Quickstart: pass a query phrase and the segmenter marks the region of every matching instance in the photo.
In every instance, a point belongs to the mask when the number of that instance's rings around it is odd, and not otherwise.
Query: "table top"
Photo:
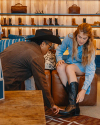
[[[42,92],[41,90],[33,90],[29,91],[29,90],[27,91],[5,91],[5,98],[4,100],[0,100],[0,125],[46,125],[45,117],[44,106]]]

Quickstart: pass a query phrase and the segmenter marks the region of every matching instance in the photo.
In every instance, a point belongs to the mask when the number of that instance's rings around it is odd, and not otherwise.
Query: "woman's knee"
[[[66,73],[69,74],[74,71],[75,72],[72,64],[68,65],[67,65],[65,69]]]
[[[63,71],[65,71],[66,66],[67,65],[63,64],[59,66],[57,66],[57,72],[59,73]]]

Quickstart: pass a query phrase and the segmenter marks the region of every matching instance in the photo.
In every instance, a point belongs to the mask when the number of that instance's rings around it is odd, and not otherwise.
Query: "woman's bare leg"
[[[71,82],[77,82],[77,78],[76,75],[84,75],[84,73],[80,71],[80,70],[77,65],[73,64],[69,64],[71,65],[67,65],[66,68],[66,73],[68,80],[69,85]]]
[[[64,86],[66,86],[67,81],[66,68],[67,64],[63,64],[59,66],[57,66],[57,71],[59,75],[60,79]]]

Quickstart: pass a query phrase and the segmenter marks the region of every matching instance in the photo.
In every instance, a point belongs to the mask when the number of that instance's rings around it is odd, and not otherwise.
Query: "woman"
[[[72,34],[68,34],[64,39],[62,42],[62,44],[57,47],[56,51],[57,65],[56,63],[57,69],[57,71],[67,93],[68,93],[69,99],[68,97],[69,105],[65,108],[64,112],[63,110],[59,112],[60,114],[65,115],[79,115],[80,113],[80,111],[78,103],[83,101],[85,96],[85,94],[89,94],[90,92],[91,87],[91,83],[95,73],[95,47],[96,49],[94,42],[92,33],[92,29],[90,25],[86,23],[83,23],[79,25],[76,31]],[[78,94],[78,84],[76,75],[84,75],[85,73],[85,79],[84,84],[80,92]],[[69,55],[66,57],[68,58],[64,61],[62,57],[63,57],[63,54],[68,47]]]

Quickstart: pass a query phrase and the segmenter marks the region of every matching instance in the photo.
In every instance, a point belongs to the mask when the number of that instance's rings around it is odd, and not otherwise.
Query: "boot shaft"
[[[69,86],[69,104],[71,105],[75,105],[76,107],[76,100],[78,92],[78,83],[76,82],[71,82]]]

